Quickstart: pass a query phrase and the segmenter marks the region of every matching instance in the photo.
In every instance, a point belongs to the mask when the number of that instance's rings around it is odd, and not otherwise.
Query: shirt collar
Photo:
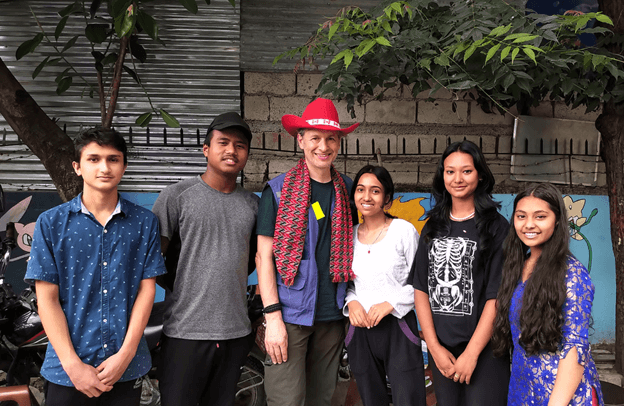
[[[82,201],[81,196],[82,198],[82,193],[81,193],[73,199],[70,203],[70,210],[76,213],[81,212],[87,215],[91,215],[91,214],[86,207]],[[110,218],[111,218],[115,215],[120,213],[125,214],[124,206],[125,206],[124,202],[120,195],[118,195],[118,201],[116,206]]]

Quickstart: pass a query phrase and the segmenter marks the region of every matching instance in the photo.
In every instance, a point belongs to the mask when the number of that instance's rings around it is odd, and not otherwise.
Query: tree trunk
[[[8,69],[0,58],[0,112],[19,137],[40,160],[43,164],[55,185],[62,200],[66,201],[76,196],[82,189],[82,180],[75,173],[72,167],[72,162],[74,155],[73,141],[44,112],[21,85]]]
[[[618,106],[608,102],[603,105],[603,112],[596,121],[596,127],[601,133],[602,140],[601,153],[605,163],[610,206],[611,232],[612,244],[615,258],[616,272],[616,340],[615,344],[616,370],[620,373],[624,373],[624,106]],[[618,35],[622,36],[624,32],[624,0],[598,0],[600,10],[613,20],[614,26],[610,28]],[[622,55],[622,46],[615,44],[610,47],[609,51]]]

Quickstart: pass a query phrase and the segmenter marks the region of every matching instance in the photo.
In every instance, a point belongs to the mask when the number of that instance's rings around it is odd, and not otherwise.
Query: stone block
[[[418,185],[423,186],[432,186],[434,176],[437,169],[437,164],[419,164],[418,174],[419,172],[418,181]]]
[[[256,94],[279,95],[294,95],[296,88],[296,75],[293,73],[273,73],[251,72],[245,72],[244,77],[244,89],[246,94]]]
[[[366,106],[366,122],[371,123],[383,123],[406,124],[410,124],[415,123],[416,115],[416,101],[396,100],[388,100],[386,101],[371,101]]]
[[[498,140],[499,145],[497,153],[500,155],[510,155],[511,153],[512,144],[513,140],[512,136],[499,136],[499,142]]]
[[[454,102],[441,100],[439,101],[430,102],[420,101],[418,103],[418,123],[451,124],[467,124],[468,103],[463,101],[456,101],[456,111],[453,113],[452,104]]]
[[[352,133],[346,138],[347,154],[352,155],[375,155],[378,148],[381,150],[381,155],[393,155],[397,154],[397,136],[392,134],[363,134],[356,132]]]
[[[285,173],[297,164],[299,157],[273,157],[269,162],[269,179],[272,179],[280,174]]]
[[[280,132],[264,132],[264,143],[263,148],[267,150],[273,150],[290,152],[294,151],[294,138],[289,134],[284,131]]]
[[[471,102],[470,119],[471,124],[499,125],[513,125],[514,118],[511,114],[507,113],[503,115],[500,114],[496,108],[492,113],[488,113],[484,112],[480,106],[475,102]]]
[[[301,116],[306,107],[313,99],[309,97],[270,97],[269,100],[270,111],[269,120],[274,121],[281,121],[282,116],[286,114],[291,114]]]
[[[257,149],[262,149],[263,147],[264,142],[263,141],[264,137],[264,133],[260,132],[261,133],[255,132],[251,134],[253,135],[250,145],[250,148]]]
[[[269,116],[269,101],[268,96],[264,95],[256,96],[247,96],[247,94],[244,98],[244,104],[243,108],[245,120],[255,120],[264,121],[268,120]]]
[[[402,149],[403,139],[405,137],[405,154],[441,154],[446,147],[446,136],[440,135],[431,135],[413,134],[415,135],[399,136],[398,139],[398,143],[399,153],[403,153]],[[419,149],[419,144],[420,146],[420,152]]]
[[[322,78],[322,74],[304,73],[300,73],[296,75],[297,85],[297,95],[312,96],[316,96],[315,92]]]
[[[362,105],[356,103],[354,106],[354,110],[357,118],[351,118],[351,114],[347,111],[347,102],[343,100],[338,102],[334,101],[334,103],[339,115],[339,120],[342,127],[347,126],[344,124],[352,124],[356,122],[361,122],[365,121],[365,107]]]
[[[585,113],[586,108],[584,106],[580,106],[574,109],[560,102],[556,102],[554,108],[554,117],[557,118],[574,120],[595,122],[598,117],[601,113],[601,108],[600,110],[588,113]]]
[[[503,159],[487,159],[488,165],[495,178],[496,184],[500,184],[506,180],[510,178],[510,172],[511,164],[509,160]]]
[[[553,102],[549,101],[542,101],[538,106],[529,108],[529,115],[536,117],[540,117],[551,118],[553,117]]]
[[[404,185],[411,185],[416,186],[418,183],[418,164],[415,162],[389,162],[384,164],[384,168],[388,170],[392,177],[393,181],[395,185],[399,184]]]
[[[597,177],[597,181],[596,186],[601,187],[607,186],[606,169],[604,162],[600,161],[598,163]]]

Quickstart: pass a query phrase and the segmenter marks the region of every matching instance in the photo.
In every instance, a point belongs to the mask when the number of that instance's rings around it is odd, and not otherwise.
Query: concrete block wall
[[[455,93],[442,89],[434,93],[435,101],[428,101],[429,90],[413,97],[410,87],[402,87],[387,89],[382,100],[373,100],[355,107],[355,118],[351,118],[344,101],[336,102],[342,127],[360,121],[360,127],[343,140],[340,155],[335,165],[341,171],[352,177],[365,163],[378,163],[377,150],[384,165],[391,173],[399,191],[425,191],[429,190],[439,156],[449,142],[471,140],[481,147],[497,180],[496,193],[516,193],[523,185],[509,178],[514,117],[519,113],[514,109],[504,115],[485,113],[467,92]],[[245,171],[245,186],[253,190],[260,190],[267,180],[291,168],[301,156],[297,143],[281,126],[281,117],[285,114],[301,115],[307,104],[316,97],[315,91],[321,79],[321,74],[308,72],[290,73],[244,72],[243,115],[254,133],[250,162]],[[532,116],[594,121],[599,113],[585,114],[584,106],[573,110],[562,103],[546,101],[529,111]],[[606,193],[604,173],[599,178],[598,188],[592,188],[593,193]],[[577,186],[565,193],[579,192]],[[605,170],[602,162],[599,167]]]

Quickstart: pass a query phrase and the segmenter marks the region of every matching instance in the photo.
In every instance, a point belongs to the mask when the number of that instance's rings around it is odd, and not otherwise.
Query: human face
[[[385,194],[383,186],[375,175],[371,173],[364,173],[359,179],[354,194],[354,200],[357,208],[363,217],[371,217],[376,215],[383,214],[384,209],[388,202],[389,198]]]
[[[340,133],[335,131],[330,131],[311,129],[306,129],[304,135],[298,134],[298,141],[299,147],[304,151],[304,155],[309,171],[322,171],[329,170],[333,162],[336,158],[340,148]]]
[[[210,141],[210,146],[204,144],[203,149],[204,155],[207,159],[208,168],[215,173],[224,175],[235,176],[245,167],[248,157],[249,144],[246,138],[236,130],[224,129],[223,131],[213,130],[213,135]]]
[[[123,153],[111,146],[104,145],[100,146],[96,142],[92,142],[83,147],[80,157],[80,162],[73,162],[72,164],[77,175],[82,176],[84,184],[84,191],[93,190],[104,192],[108,192],[115,191],[127,167],[123,160]]]
[[[556,216],[546,201],[532,196],[528,196],[521,199],[517,204],[514,214],[514,227],[517,234],[521,241],[527,246],[531,248],[533,254],[536,250],[540,251],[542,246],[550,239],[554,232],[556,221]]]
[[[444,161],[444,183],[446,189],[453,199],[465,200],[474,199],[474,193],[478,185],[479,177],[477,170],[475,169],[472,156],[463,152],[457,151],[449,155]]]

